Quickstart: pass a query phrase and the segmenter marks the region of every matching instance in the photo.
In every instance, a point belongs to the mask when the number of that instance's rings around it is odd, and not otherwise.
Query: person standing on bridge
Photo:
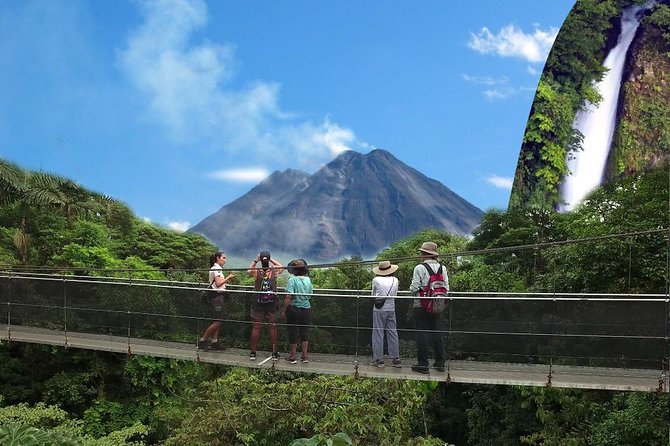
[[[433,272],[442,271],[444,281],[448,290],[448,280],[446,267],[438,262],[437,244],[433,242],[424,242],[419,250],[422,263],[415,266],[410,287],[410,293],[416,296],[413,303],[417,350],[418,364],[411,367],[412,371],[429,374],[428,355],[428,340],[432,340],[432,345],[435,351],[434,366],[436,370],[441,372],[445,371],[445,357],[444,344],[441,329],[441,323],[442,313],[431,313],[422,307],[419,296],[421,291],[425,289],[430,280],[430,274],[426,266],[430,267]]]
[[[372,294],[375,298],[373,313],[373,328],[372,337],[373,365],[381,368],[385,367],[384,354],[384,332],[386,334],[388,353],[392,359],[391,364],[395,367],[402,367],[399,355],[399,341],[397,331],[397,325],[395,309],[395,299],[398,291],[399,281],[394,275],[398,268],[389,261],[381,261],[377,267],[373,267],[372,271],[376,274],[372,281]]]
[[[288,330],[290,350],[290,354],[286,361],[292,364],[297,363],[296,355],[298,342],[300,342],[302,353],[301,361],[304,363],[309,363],[308,352],[308,332],[311,321],[311,303],[310,301],[313,290],[311,279],[307,276],[308,272],[307,264],[304,259],[295,259],[288,263],[288,272],[293,275],[289,278],[286,288],[286,297],[284,301],[284,306],[280,314],[283,319],[285,315],[288,326]]]
[[[278,346],[278,339],[276,325],[276,315],[278,303],[276,291],[277,283],[277,278],[283,271],[283,267],[280,262],[272,258],[269,251],[262,251],[251,263],[248,270],[248,275],[255,278],[254,291],[250,316],[252,320],[252,329],[250,343],[250,360],[256,360],[257,356],[256,350],[258,342],[260,338],[263,321],[267,321],[268,325],[270,339],[272,346],[272,360],[275,361],[279,359]],[[261,267],[257,267],[260,261]]]
[[[207,328],[198,342],[197,346],[201,349],[224,350],[225,348],[219,341],[218,337],[224,315],[224,303],[227,296],[226,283],[236,276],[232,274],[224,276],[222,268],[227,261],[227,257],[225,253],[221,251],[217,251],[212,257],[213,266],[209,270],[209,279],[210,287],[217,292],[212,294],[208,298],[212,315],[214,319]],[[211,344],[207,341],[211,337]]]

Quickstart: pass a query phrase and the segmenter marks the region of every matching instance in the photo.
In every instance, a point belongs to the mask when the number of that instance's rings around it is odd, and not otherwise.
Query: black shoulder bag
[[[374,306],[375,308],[380,309],[384,306],[386,299],[386,298],[382,298],[384,299],[375,299]],[[390,295],[390,292],[392,288],[393,284],[395,284],[395,279],[387,292],[387,297]]]
[[[212,286],[214,282],[214,279],[209,285],[207,289],[201,290],[200,295],[201,293],[201,299],[204,304],[209,304],[210,299],[214,297],[216,292],[212,288]]]

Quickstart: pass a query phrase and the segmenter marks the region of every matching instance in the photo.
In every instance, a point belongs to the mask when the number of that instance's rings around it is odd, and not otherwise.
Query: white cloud
[[[502,89],[492,89],[483,91],[482,93],[486,98],[486,99],[490,101],[499,100],[503,100],[516,94],[516,89],[509,87]]]
[[[552,27],[545,31],[537,28],[533,32],[528,34],[517,28],[513,25],[508,25],[501,29],[497,34],[493,34],[487,27],[483,27],[477,34],[472,33],[467,46],[480,53],[485,54],[493,53],[503,57],[517,57],[525,59],[532,63],[544,62],[549,52],[558,32],[558,28]]]
[[[539,70],[531,66],[527,66],[527,70],[528,74],[533,75],[531,76],[536,76],[539,74]]]
[[[293,163],[319,166],[343,150],[359,148],[365,144],[356,139],[353,131],[333,123],[326,117],[322,122],[297,121],[294,114],[282,110],[279,103],[280,83],[262,80],[238,89],[231,86],[238,64],[234,56],[234,46],[207,41],[194,42],[194,34],[207,25],[207,5],[201,0],[156,0],[139,3],[145,21],[128,37],[126,47],[119,52],[119,63],[132,84],[142,95],[147,104],[145,119],[157,122],[167,128],[169,136],[180,145],[197,145],[213,150],[224,150],[228,152],[243,152],[259,163],[270,159],[283,161],[297,156]]]
[[[511,190],[513,185],[513,181],[512,178],[497,176],[499,175],[492,175],[484,179],[489,183],[493,185],[498,188],[502,189]]]
[[[357,141],[354,133],[350,129],[341,127],[327,118],[321,124],[317,125],[310,122],[306,122],[296,126],[286,127],[281,130],[281,138],[289,142],[289,144],[295,148],[298,160],[298,167],[306,170],[310,170],[318,167],[310,161],[314,161],[307,155],[315,150],[322,153],[328,153],[331,158],[353,147],[370,148],[367,144]]]
[[[240,169],[228,169],[220,170],[210,173],[209,176],[214,179],[226,181],[241,182],[247,182],[256,183],[261,181],[266,178],[269,174],[268,170],[261,168],[242,168]]]
[[[466,74],[462,74],[463,79],[468,82],[475,84],[486,85],[491,86],[496,85],[507,84],[509,80],[506,76],[498,78],[494,78],[489,76],[473,76]]]
[[[175,231],[180,232],[184,232],[191,226],[190,222],[184,221],[176,221],[172,222],[167,222],[167,227]]]

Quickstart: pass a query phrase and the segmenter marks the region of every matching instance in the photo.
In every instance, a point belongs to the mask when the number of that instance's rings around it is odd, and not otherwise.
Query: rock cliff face
[[[670,46],[665,41],[659,28],[644,25],[631,49],[627,67],[626,81],[623,86],[616,134],[609,160],[606,181],[611,181],[658,166],[670,154]]]
[[[262,249],[318,260],[332,260],[350,255],[372,256],[394,241],[410,235],[424,228],[436,228],[462,235],[470,233],[480,223],[483,212],[438,182],[427,177],[403,163],[384,150],[375,150],[365,155],[351,151],[345,152],[313,175],[294,170],[274,173],[246,194],[203,220],[189,230],[203,235],[233,255],[252,255]]]
[[[594,86],[604,76],[603,61],[616,42],[621,30],[619,23],[624,9],[637,3],[633,0],[577,0],[559,33],[547,60],[531,109],[522,143],[510,200],[510,208],[529,207],[548,209],[560,208],[563,202],[559,192],[571,173],[567,163],[568,156],[580,155],[581,150],[588,151],[588,147],[583,147],[584,136],[572,127],[577,112],[587,100],[597,97]],[[631,174],[655,168],[664,162],[670,153],[670,0],[658,0],[651,9],[644,9],[640,25],[625,57],[625,70],[622,78],[612,142],[608,150],[602,185],[612,182]]]

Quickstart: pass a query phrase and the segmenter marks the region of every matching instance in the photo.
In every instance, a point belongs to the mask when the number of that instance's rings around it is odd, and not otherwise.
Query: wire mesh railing
[[[438,332],[444,338],[447,361],[471,361],[664,370],[667,366],[668,332],[668,299],[666,294],[500,293],[452,292]],[[0,324],[6,324],[8,330],[19,326],[44,328],[61,331],[178,342],[197,348],[197,340],[212,319],[200,297],[207,284],[98,276],[7,271],[0,273]],[[310,351],[344,355],[366,358],[371,356],[372,315],[373,309],[369,289],[316,289],[312,298],[312,322],[310,326]],[[230,286],[220,339],[229,347],[248,349],[251,330],[250,312],[254,293],[250,286]],[[416,356],[415,330],[412,317],[414,298],[402,291],[395,301],[402,359],[410,364]],[[287,327],[285,321],[278,320],[280,351],[287,351]],[[270,349],[269,342],[265,333],[259,348]]]

